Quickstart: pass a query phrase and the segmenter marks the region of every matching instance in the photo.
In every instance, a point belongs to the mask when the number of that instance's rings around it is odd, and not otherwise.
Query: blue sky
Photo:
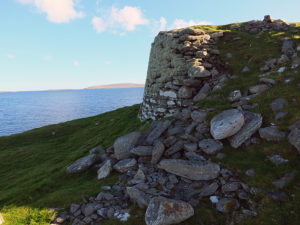
[[[205,1],[197,0],[62,0],[0,0],[0,91],[12,91],[58,89],[74,89],[83,88],[94,85],[126,82],[143,83],[146,78],[147,66],[151,44],[158,31],[196,24],[225,24],[246,21],[254,19],[262,19],[264,15],[270,14],[276,19],[280,18],[293,22],[300,21],[300,0],[225,0]]]

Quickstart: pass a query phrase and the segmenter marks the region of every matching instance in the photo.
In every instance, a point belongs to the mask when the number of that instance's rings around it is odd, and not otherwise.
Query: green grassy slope
[[[49,212],[50,207],[60,208],[67,207],[72,202],[79,202],[82,196],[89,196],[99,192],[101,185],[111,184],[116,180],[118,175],[114,174],[107,179],[100,182],[96,180],[96,172],[92,170],[82,174],[72,175],[65,175],[65,168],[80,157],[87,154],[88,150],[101,143],[105,148],[110,146],[117,137],[134,130],[144,129],[149,125],[140,123],[136,117],[139,105],[121,109],[98,116],[46,127],[21,134],[0,138],[0,205],[0,209],[8,224],[47,224],[53,213]],[[245,219],[239,224],[250,225],[255,224],[268,225],[297,224],[300,219],[300,164],[298,152],[285,140],[275,143],[262,141],[258,144],[233,150],[227,143],[222,151],[228,156],[220,161],[224,166],[237,172],[241,180],[262,189],[262,194],[255,199],[259,215],[258,217]],[[300,22],[296,27],[287,32],[266,32],[261,35],[230,31],[228,26],[199,26],[207,32],[226,31],[225,35],[217,44],[224,61],[228,62],[233,74],[238,75],[237,79],[229,80],[225,87],[210,94],[219,96],[214,99],[199,102],[201,108],[213,107],[217,110],[211,113],[210,117],[221,111],[230,107],[227,97],[230,92],[236,89],[245,90],[250,86],[259,83],[260,68],[267,59],[279,57],[282,43],[280,37],[288,36],[293,38],[296,44],[300,45]],[[288,100],[288,105],[285,110],[288,111],[288,115],[276,122],[281,130],[286,131],[288,126],[300,118],[300,88],[296,85],[300,84],[300,67],[294,70],[288,69],[282,74],[276,73],[267,77],[276,80],[276,85],[251,101],[260,105],[250,110],[263,114],[263,126],[267,126],[274,121],[274,114],[269,106],[270,102],[276,98],[283,97]],[[223,224],[230,219],[229,215],[221,214],[212,208],[208,198],[204,198],[195,209],[195,216],[181,224],[186,225],[200,225]],[[276,202],[265,195],[267,191],[277,189],[271,182],[292,171],[296,171],[297,175],[293,182],[283,189],[289,197],[287,202]],[[128,222],[123,223],[113,220],[105,222],[106,225],[124,224],[144,225],[144,211],[134,208],[133,215]],[[266,157],[272,153],[276,153],[289,160],[289,163],[276,167]],[[245,171],[251,168],[255,169],[257,175],[253,178],[245,176]],[[241,73],[242,68],[247,64],[251,72]],[[228,60],[225,55],[230,52],[234,56]],[[287,78],[294,78],[289,84],[283,81]],[[233,41],[233,37],[241,37],[240,40]],[[51,135],[52,130],[56,130],[56,135]],[[96,121],[99,125],[95,125]]]
[[[137,113],[139,109],[139,104],[131,107],[127,107],[97,116],[44,127],[20,134],[0,138],[0,204],[2,212],[7,224],[15,225],[20,224],[49,224],[52,213],[47,208],[68,207],[70,203],[80,201],[83,196],[88,197],[100,192],[102,185],[109,185],[114,183],[118,176],[116,174],[101,182],[97,181],[95,171],[90,170],[82,174],[68,175],[65,172],[65,168],[81,157],[88,154],[89,149],[100,144],[106,148],[110,146],[117,137],[138,129],[143,129],[144,125],[137,118]],[[56,134],[52,135],[53,130]]]

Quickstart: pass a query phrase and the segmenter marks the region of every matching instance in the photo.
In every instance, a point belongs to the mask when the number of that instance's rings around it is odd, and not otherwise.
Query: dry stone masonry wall
[[[155,119],[167,116],[173,116],[179,109],[191,106],[194,101],[202,99],[210,89],[218,83],[218,78],[226,72],[225,65],[218,57],[219,52],[215,47],[215,43],[217,39],[223,36],[222,32],[208,34],[201,30],[190,28],[185,29],[160,32],[152,45],[149,62],[144,98],[139,117],[143,120],[148,119]]]

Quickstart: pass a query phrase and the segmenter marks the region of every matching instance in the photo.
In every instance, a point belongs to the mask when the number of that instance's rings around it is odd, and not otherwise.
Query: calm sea
[[[5,136],[26,131],[35,128],[41,127],[46,125],[53,124],[96,115],[122,107],[136,104],[142,102],[144,88],[127,88],[125,89],[111,89],[89,90],[48,91],[23,92],[7,93],[0,93],[0,136]]]

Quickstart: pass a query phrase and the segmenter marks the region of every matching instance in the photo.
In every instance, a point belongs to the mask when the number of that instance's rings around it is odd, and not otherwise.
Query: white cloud
[[[196,21],[192,20],[186,21],[182,19],[176,19],[173,23],[171,27],[171,29],[177,29],[191,26],[198,25],[211,25],[212,23],[208,21]]]
[[[11,54],[7,54],[7,58],[12,59],[16,58],[15,57],[15,56]]]
[[[160,31],[165,30],[167,22],[165,18],[163,17],[161,17],[160,20],[160,25],[159,29]]]
[[[20,3],[25,4],[31,4],[35,6],[40,12],[45,13],[47,14],[47,18],[50,22],[59,23],[65,23],[70,21],[70,20],[84,17],[84,13],[80,11],[76,11],[74,7],[74,3],[73,0],[18,0]]]
[[[79,66],[79,63],[76,59],[73,63],[74,66],[77,67]]]
[[[51,61],[52,60],[52,56],[46,56],[42,58],[44,59],[42,60],[47,61]]]
[[[104,64],[109,65],[113,63],[110,61],[105,61]]]
[[[120,28],[127,31],[132,31],[136,29],[136,26],[141,25],[145,25],[149,23],[149,21],[145,18],[144,17],[141,11],[138,7],[125,6],[124,8],[120,9],[113,7],[111,9],[105,17],[96,17],[96,16],[92,19],[92,23],[95,30],[99,33],[103,32],[109,28],[116,29]]]

